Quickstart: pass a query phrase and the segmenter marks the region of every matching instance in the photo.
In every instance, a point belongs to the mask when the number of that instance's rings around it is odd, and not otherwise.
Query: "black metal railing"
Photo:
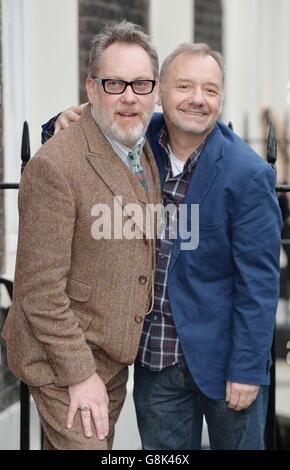
[[[290,435],[290,418],[281,416],[277,417],[276,412],[276,346],[275,342],[276,336],[276,331],[275,329],[272,347],[272,359],[273,363],[270,371],[271,377],[271,382],[267,418],[265,438],[266,446],[266,450],[284,449],[284,450],[289,449],[290,441],[288,445],[285,449],[283,439],[284,434]],[[270,122],[267,144],[267,161],[275,170],[277,158],[277,142],[275,130],[273,123]],[[290,192],[290,185],[286,184],[282,185],[276,185],[276,193],[286,193]],[[288,141],[286,141],[287,132],[284,132],[284,151],[285,151],[284,155],[285,163],[288,168],[289,161],[287,149]],[[281,241],[282,245],[290,245],[290,239],[282,239]],[[287,217],[290,214],[286,214]]]
[[[20,381],[20,450],[29,450],[30,446],[30,397],[28,388],[26,384]],[[28,124],[25,120],[23,127],[22,137],[21,152],[21,174],[30,158],[30,148],[29,129]],[[11,280],[0,277],[0,284],[5,286],[12,303],[13,295],[13,283]],[[4,190],[9,189],[19,189],[19,183],[0,183],[0,189]]]

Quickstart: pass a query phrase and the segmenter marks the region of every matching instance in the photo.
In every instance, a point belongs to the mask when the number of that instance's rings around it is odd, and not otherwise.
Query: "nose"
[[[135,93],[133,92],[132,87],[128,85],[127,87],[121,96],[121,101],[124,102],[129,103],[133,103],[137,101],[137,97]]]
[[[205,99],[203,91],[201,87],[195,87],[192,89],[192,93],[190,95],[189,99],[190,103],[194,104],[197,106],[201,106],[205,103]]]

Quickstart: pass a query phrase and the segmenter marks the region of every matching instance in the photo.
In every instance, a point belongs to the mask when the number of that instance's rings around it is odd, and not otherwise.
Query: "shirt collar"
[[[104,134],[106,138],[110,144],[117,155],[125,162],[126,162],[129,151],[130,151],[138,147],[138,153],[141,154],[145,141],[144,137],[141,137],[133,148],[129,148],[122,144],[116,140],[109,137],[105,134]]]
[[[116,140],[109,137],[102,131],[106,139],[107,139],[114,151],[121,159],[124,162],[128,165],[127,158],[129,152],[137,147],[139,147],[138,152],[140,156],[141,153],[145,142],[145,138],[143,136],[138,140],[136,144],[133,148],[129,148],[122,144]],[[92,113],[92,109],[91,107],[91,111]]]
[[[185,162],[184,169],[184,171],[188,170],[189,172],[195,164],[198,156],[200,155],[206,142],[210,136],[212,132],[212,130],[205,138],[201,144],[191,153]],[[176,158],[171,149],[169,143],[169,138],[168,131],[166,126],[165,124],[161,130],[160,130],[158,138],[158,141],[160,145],[165,151],[168,158],[168,160],[171,154],[174,158]]]

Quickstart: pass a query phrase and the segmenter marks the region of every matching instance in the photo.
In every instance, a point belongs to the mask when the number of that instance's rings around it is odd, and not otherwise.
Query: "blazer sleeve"
[[[61,170],[51,158],[43,155],[39,155],[31,160],[26,167],[22,176],[19,194],[19,233],[15,279],[14,301],[19,302],[29,323],[33,334],[46,350],[48,361],[55,373],[56,379],[55,386],[65,386],[80,382],[95,372],[96,368],[94,358],[91,350],[87,344],[82,330],[70,307],[70,301],[65,292],[67,280],[67,275],[71,265],[71,251],[76,213],[75,201],[70,187]]]
[[[235,273],[233,315],[232,324],[232,340],[227,373],[227,380],[240,383],[255,384],[269,384],[270,352],[275,322],[275,316],[279,294],[279,260],[281,236],[281,215],[275,191],[275,172],[269,165],[259,165],[259,169],[248,183],[241,199],[235,215],[232,230],[232,247]]]

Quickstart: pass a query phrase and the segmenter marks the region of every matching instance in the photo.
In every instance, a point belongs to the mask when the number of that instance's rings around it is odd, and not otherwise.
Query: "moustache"
[[[122,109],[124,108],[120,109],[116,109],[115,112],[115,113],[130,114],[139,114],[142,112],[138,109],[126,108]]]

